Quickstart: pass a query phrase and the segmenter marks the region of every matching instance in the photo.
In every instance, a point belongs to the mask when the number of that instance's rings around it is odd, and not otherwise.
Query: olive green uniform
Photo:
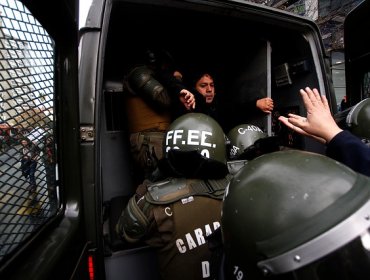
[[[182,280],[211,279],[211,251],[208,246],[207,237],[220,227],[221,205],[224,191],[229,181],[229,177],[217,180],[206,180],[174,178],[148,185],[144,183],[138,188],[137,193],[129,202],[121,217],[117,226],[118,233],[130,242],[144,240],[147,244],[158,248],[158,258],[163,280],[174,279]]]

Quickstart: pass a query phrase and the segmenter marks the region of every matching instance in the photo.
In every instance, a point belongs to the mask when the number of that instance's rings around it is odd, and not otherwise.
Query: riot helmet
[[[279,150],[279,141],[278,137],[269,136],[258,127],[254,125],[250,124],[240,124],[231,129],[227,135],[230,142],[228,153],[230,160],[250,160],[262,154]]]
[[[346,119],[346,123],[350,131],[355,135],[362,139],[365,139],[370,140],[370,98],[368,98],[363,100],[351,108],[348,114]]]
[[[242,155],[245,150],[246,149],[254,144],[258,139],[267,137],[267,135],[258,127],[254,125],[250,124],[240,124],[231,129],[227,135],[230,142],[229,158],[232,159],[237,158]]]
[[[174,120],[169,127],[166,133],[164,143],[164,159],[173,172],[179,176],[199,178],[220,178],[225,176],[228,172],[226,164],[226,137],[220,125],[211,117],[202,113],[187,113]]]
[[[284,150],[263,155],[249,162],[235,175],[225,193],[221,222],[221,227],[225,253],[224,260],[224,269],[225,279],[320,279],[370,279],[370,248],[369,244],[370,212],[370,178],[355,172],[346,166],[328,157],[319,154],[295,150]]]

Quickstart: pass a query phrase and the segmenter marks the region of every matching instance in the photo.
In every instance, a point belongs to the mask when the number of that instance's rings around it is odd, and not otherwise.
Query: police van
[[[318,26],[310,19],[265,6],[238,0],[93,0],[84,28],[78,29],[78,1],[16,0],[1,0],[0,5],[0,56],[1,123],[12,127],[17,134],[7,147],[1,150],[0,191],[0,279],[159,279],[155,251],[144,244],[126,244],[115,232],[115,224],[125,204],[135,191],[129,145],[123,80],[129,69],[139,61],[143,50],[148,46],[159,46],[167,49],[186,73],[197,67],[199,61],[206,64],[217,76],[217,92],[228,100],[236,103],[267,96],[274,100],[275,109],[271,115],[249,120],[240,112],[235,112],[227,119],[229,126],[249,122],[259,127],[270,136],[278,136],[283,146],[325,154],[325,147],[314,140],[297,135],[280,125],[276,118],[287,113],[306,114],[298,90],[307,86],[317,89],[327,96],[332,113],[341,124],[347,112],[339,112],[331,78],[329,58],[326,53]],[[351,106],[370,95],[370,46],[368,34],[370,1],[365,1],[349,14],[345,28],[347,98]],[[43,132],[29,141],[29,148],[37,150],[36,166],[32,173],[23,172],[20,140],[36,129]],[[30,188],[31,176],[35,177],[37,189]]]

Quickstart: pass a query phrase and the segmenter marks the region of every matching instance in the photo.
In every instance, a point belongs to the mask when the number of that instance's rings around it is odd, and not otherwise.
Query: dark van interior
[[[270,115],[261,115],[253,119],[247,118],[244,112],[231,112],[226,118],[225,133],[236,125],[244,123],[255,124],[271,136],[278,136],[282,145],[291,148],[324,153],[324,147],[312,140],[298,136],[280,125],[277,118],[290,112],[303,115],[305,111],[298,90],[307,86],[316,87],[328,96],[334,113],[336,109],[334,95],[330,95],[330,86],[324,82],[327,78],[322,78],[325,63],[318,58],[317,52],[321,53],[323,49],[311,24],[297,24],[293,17],[282,18],[282,14],[274,14],[263,11],[257,6],[247,11],[242,7],[237,8],[219,4],[211,6],[184,1],[161,1],[166,5],[145,4],[145,2],[113,2],[109,22],[105,22],[106,34],[106,43],[103,54],[104,58],[102,102],[99,109],[102,122],[100,134],[102,192],[105,217],[105,257],[107,278],[114,279],[114,275],[135,275],[136,279],[156,279],[156,268],[153,251],[142,244],[132,246],[123,242],[114,232],[115,223],[129,197],[133,194],[136,188],[132,183],[126,114],[124,104],[123,78],[134,65],[143,63],[143,54],[146,48],[155,46],[166,49],[173,57],[185,77],[195,69],[206,66],[214,74],[217,94],[226,102],[236,103],[260,97],[271,96],[274,101],[274,112]],[[134,266],[142,264],[145,260],[149,260],[146,272]]]

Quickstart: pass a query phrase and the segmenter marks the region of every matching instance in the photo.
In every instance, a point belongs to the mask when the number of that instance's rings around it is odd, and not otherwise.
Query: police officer
[[[130,70],[124,79],[124,88],[127,93],[125,102],[127,114],[131,149],[134,165],[134,174],[136,183],[142,182],[144,178],[150,178],[152,172],[156,169],[158,161],[163,157],[162,150],[162,143],[164,138],[164,134],[172,120],[172,111],[179,106],[185,107],[185,111],[189,110],[195,106],[195,102],[193,94],[187,90],[177,76],[178,72],[173,66],[173,62],[171,56],[164,50],[158,50],[154,51],[149,49],[146,53],[147,57],[146,64],[139,65]]]
[[[225,255],[223,269],[220,279],[314,279],[318,280],[329,279],[370,279],[370,255],[369,251],[370,229],[370,178],[356,172],[344,165],[326,156],[297,150],[275,152],[261,156],[248,163],[232,180],[226,192],[222,212],[221,226]]]
[[[280,141],[278,137],[273,136],[269,136],[258,127],[252,124],[241,124],[236,126],[229,131],[227,135],[229,142],[228,165],[229,170],[231,174],[234,174],[247,163],[247,161],[251,160],[263,154],[272,152],[280,150]]]
[[[176,119],[170,126],[166,133],[164,145],[164,159],[160,161],[159,168],[167,175],[166,179],[153,183],[146,181],[138,188],[136,194],[131,198],[123,212],[116,227],[119,235],[129,242],[136,242],[143,240],[148,244],[157,248],[161,275],[164,280],[182,279],[186,280],[211,279],[211,252],[208,246],[208,237],[220,226],[221,204],[225,188],[229,181],[228,172],[226,164],[226,138],[222,129],[214,119],[202,113],[188,113]]]

